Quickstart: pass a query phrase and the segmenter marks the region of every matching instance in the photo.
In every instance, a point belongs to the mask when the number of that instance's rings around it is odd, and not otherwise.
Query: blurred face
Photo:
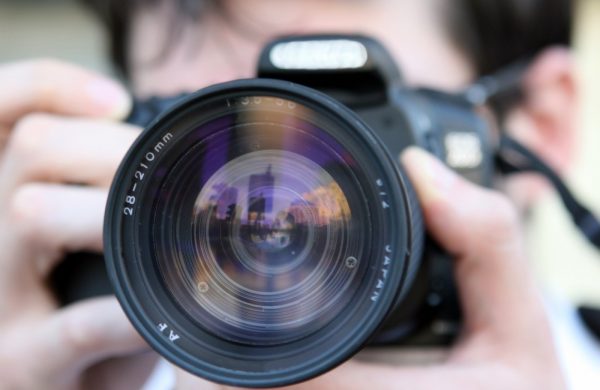
[[[197,22],[186,25],[181,35],[173,39],[164,35],[173,12],[168,1],[160,8],[145,11],[139,14],[133,28],[131,61],[134,89],[140,96],[173,94],[197,89],[211,84],[241,78],[253,77],[260,50],[267,41],[280,35],[318,33],[359,33],[377,38],[391,51],[403,72],[407,83],[453,90],[465,85],[473,76],[471,66],[457,48],[452,45],[447,35],[444,8],[449,3],[440,0],[253,0],[229,0],[220,2],[220,8],[208,7]],[[170,50],[164,55],[165,42],[169,42]]]
[[[139,12],[132,27],[130,64],[134,92],[139,97],[166,96],[193,91],[212,84],[236,79],[253,77],[259,53],[267,41],[282,35],[320,33],[356,33],[374,37],[384,44],[398,63],[407,84],[431,87],[450,91],[459,90],[476,77],[473,66],[448,34],[448,12],[456,3],[446,0],[219,0],[217,6],[206,6],[198,21],[185,21],[179,35],[168,35],[175,13],[172,2],[162,0],[162,5]],[[508,132],[526,144],[560,172],[564,172],[572,162],[576,136],[577,91],[572,58],[569,50],[562,48],[550,48],[545,50],[533,61],[524,83],[527,99],[506,118]],[[504,182],[504,191],[522,208],[528,207],[547,189],[543,182],[526,175],[519,175]]]

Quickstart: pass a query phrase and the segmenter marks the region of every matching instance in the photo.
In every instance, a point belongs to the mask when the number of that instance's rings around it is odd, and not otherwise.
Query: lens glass
[[[185,313],[205,329],[221,338],[245,344],[264,345],[290,342],[319,330],[349,306],[358,290],[368,266],[359,262],[370,249],[369,211],[353,158],[338,141],[321,128],[326,125],[316,112],[295,102],[266,96],[256,96],[235,101],[235,109],[202,124],[178,144],[182,151],[170,154],[179,157],[153,176],[162,179],[156,191],[151,240],[154,244],[155,262],[167,290]]]

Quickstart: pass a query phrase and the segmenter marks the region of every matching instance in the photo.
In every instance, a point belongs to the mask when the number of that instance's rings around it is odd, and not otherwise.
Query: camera
[[[363,347],[374,345],[436,346],[450,344],[460,330],[461,316],[453,278],[451,259],[427,237],[416,195],[397,158],[404,148],[415,145],[428,150],[461,175],[479,185],[490,186],[495,171],[492,124],[463,96],[404,85],[399,69],[381,44],[364,36],[324,35],[285,37],[267,44],[260,57],[256,79],[231,81],[170,99],[155,98],[136,104],[128,122],[146,127],[120,165],[110,192],[105,219],[105,264],[116,295],[135,328],[162,356],[191,373],[219,383],[248,387],[273,387],[297,383],[326,372],[350,358]],[[85,270],[79,270],[75,286],[62,288],[86,295]],[[99,271],[94,269],[91,278],[98,284]]]

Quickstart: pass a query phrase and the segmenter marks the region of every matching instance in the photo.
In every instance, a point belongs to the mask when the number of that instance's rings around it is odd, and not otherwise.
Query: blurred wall
[[[556,196],[552,195],[545,198],[536,209],[532,225],[530,229],[532,244],[532,256],[535,260],[537,271],[541,278],[551,286],[558,289],[577,302],[586,302],[600,305],[600,253],[591,247],[573,228],[570,220]],[[576,32],[576,51],[580,75],[579,85],[582,98],[580,151],[569,178],[573,191],[600,216],[600,0],[582,0],[578,12],[578,24]]]
[[[31,58],[47,57],[60,58],[94,69],[104,72],[109,72],[110,67],[104,55],[104,43],[102,31],[93,18],[73,0],[65,0],[39,1],[33,0],[1,0],[0,5],[0,63],[10,61]]]
[[[110,68],[104,56],[104,43],[101,31],[90,16],[71,0],[38,1],[30,0],[3,0],[0,4],[0,63],[26,58],[50,56],[64,59],[104,72],[109,72]],[[536,209],[528,232],[531,240],[531,251],[538,274],[545,284],[565,294],[576,301],[594,302],[600,305],[600,255],[587,244],[572,227],[570,221],[555,196],[549,195]],[[569,179],[575,191],[600,214],[600,0],[582,0],[578,15],[577,39],[576,49],[581,77],[582,101],[581,124],[582,134],[578,159]]]

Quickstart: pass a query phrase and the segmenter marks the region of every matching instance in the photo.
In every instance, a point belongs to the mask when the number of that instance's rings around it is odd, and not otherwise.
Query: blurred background
[[[73,0],[36,1],[32,0],[2,0],[0,7],[0,63],[32,57],[51,57],[64,59],[109,74],[111,70],[105,54],[105,44],[100,28],[92,17]],[[539,278],[547,288],[577,303],[592,303],[600,306],[600,256],[572,227],[571,222],[554,194],[550,194],[535,208],[528,232],[531,242],[530,247]],[[580,71],[582,95],[581,130],[580,151],[577,162],[567,178],[576,194],[600,216],[600,108],[600,45],[600,0],[581,0],[578,12],[578,21],[576,31],[576,50]]]

